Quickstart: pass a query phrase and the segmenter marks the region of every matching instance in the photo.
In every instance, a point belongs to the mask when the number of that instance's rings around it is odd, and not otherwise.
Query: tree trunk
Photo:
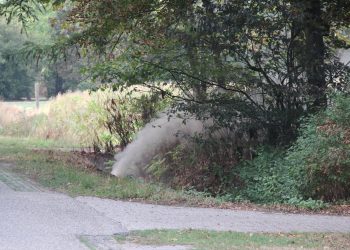
[[[59,74],[60,73],[56,72],[55,83],[55,91],[54,96],[58,96],[56,95],[61,94],[64,92],[63,89],[63,80]]]
[[[199,64],[197,56],[197,52],[194,47],[194,45],[190,42],[188,42],[187,45],[186,50],[187,48],[187,54],[189,61],[191,74],[196,77],[200,78],[201,77],[200,70],[198,67]],[[192,84],[191,82],[192,87],[193,95],[194,100],[198,101],[202,101],[206,99],[206,93],[207,87],[206,89],[206,84],[197,79],[191,79]]]
[[[324,38],[327,29],[324,21],[322,18],[322,5],[321,0],[303,0],[303,23],[305,40],[304,47],[304,63],[305,71],[308,82],[307,90],[311,100],[308,108],[312,111],[316,111],[326,106],[327,104],[325,70],[325,49]]]

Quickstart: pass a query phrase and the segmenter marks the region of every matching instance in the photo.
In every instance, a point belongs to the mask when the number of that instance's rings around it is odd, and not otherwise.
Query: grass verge
[[[221,201],[213,198],[198,194],[189,194],[180,190],[179,191],[168,188],[160,184],[151,183],[140,179],[119,179],[109,175],[101,173],[55,158],[50,157],[50,152],[43,154],[33,150],[33,148],[42,148],[46,149],[55,148],[61,148],[65,145],[58,145],[54,142],[28,139],[22,139],[7,137],[0,137],[0,160],[14,162],[15,166],[12,170],[27,177],[36,181],[45,187],[55,190],[64,192],[74,196],[84,195],[126,200],[144,200],[160,204],[178,204],[193,205],[204,204],[209,206],[216,205]],[[69,144],[64,146],[69,148]]]
[[[230,232],[220,232],[196,230],[147,230],[145,231],[134,231],[126,236],[116,236],[116,240],[121,243],[126,242],[144,245],[160,245],[186,245],[194,247],[190,249],[205,250],[251,249],[350,249],[350,234],[316,234],[312,233],[285,234],[242,233]]]
[[[241,210],[280,211],[298,213],[310,213],[350,215],[350,205],[346,204],[335,205],[322,210],[311,210],[288,205],[279,204],[273,205],[259,205],[251,203],[239,202],[235,203],[229,202],[224,198],[219,197],[215,198],[206,193],[197,192],[191,189],[186,191],[171,189],[159,183],[154,183],[138,179],[118,179],[105,173],[101,173],[91,168],[82,160],[77,156],[64,151],[54,149],[71,149],[73,145],[68,145],[61,142],[48,140],[8,137],[0,136],[0,161],[9,161],[15,163],[14,171],[31,179],[50,189],[67,193],[73,196],[85,195],[105,198],[140,201],[158,204],[171,205],[179,205],[201,207],[212,207]]]

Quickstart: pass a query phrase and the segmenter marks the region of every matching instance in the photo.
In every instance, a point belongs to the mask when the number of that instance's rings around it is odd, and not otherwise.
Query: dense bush
[[[242,154],[234,139],[229,137],[224,138],[196,139],[186,144],[181,144],[174,148],[166,149],[157,156],[149,167],[152,177],[166,182],[176,187],[180,187],[223,196],[229,200],[247,200],[259,203],[284,203],[309,208],[320,208],[325,206],[325,202],[350,198],[350,98],[345,96],[335,96],[328,109],[301,121],[301,126],[298,138],[292,146],[283,148],[267,147],[261,148],[252,160],[243,160]]]
[[[218,138],[213,137],[207,138],[203,134],[185,143],[179,144],[174,148],[169,148],[165,149],[156,156],[148,168],[150,175],[159,181],[165,182],[174,187],[179,187],[187,189],[210,193],[219,196],[223,196],[225,200],[237,201],[244,200],[260,203],[272,203],[276,202],[281,203],[293,203],[302,198],[299,191],[300,183],[297,182],[299,171],[291,171],[290,164],[287,164],[286,155],[286,150],[278,150],[275,148],[265,148],[258,151],[253,159],[246,159],[242,151],[250,149],[248,146],[243,150],[233,136],[220,137]]]
[[[300,134],[296,142],[289,149],[280,151],[275,149],[269,150],[264,150],[252,161],[244,162],[237,168],[239,172],[238,174],[244,184],[237,192],[239,197],[256,202],[280,202],[307,207],[319,207],[323,203],[317,200],[332,201],[350,198],[350,98],[344,95],[334,96],[334,98],[328,109],[304,120],[300,129]]]
[[[237,196],[234,198],[239,200],[241,199],[261,203],[269,203],[278,202],[280,203],[287,202],[292,198],[298,197],[299,193],[295,177],[292,174],[289,167],[284,158],[285,154],[284,150],[278,150],[270,148],[272,149],[267,149],[261,150],[256,158],[250,161],[241,162],[237,169],[237,173],[242,183],[234,192]]]
[[[153,177],[171,184],[172,186],[190,189],[195,189],[201,192],[206,192],[217,195],[222,195],[240,184],[236,169],[241,159],[251,158],[253,144],[258,142],[246,138],[243,131],[235,131],[210,129],[185,140],[180,144],[175,147],[165,149],[157,155],[149,167],[150,173]]]
[[[350,98],[343,95],[334,96],[333,102],[325,112],[322,112],[306,120],[301,130],[301,134],[294,146],[290,149],[286,158],[292,169],[299,171],[298,176],[300,184],[300,191],[304,197],[308,197],[330,201],[350,198],[350,108]]]

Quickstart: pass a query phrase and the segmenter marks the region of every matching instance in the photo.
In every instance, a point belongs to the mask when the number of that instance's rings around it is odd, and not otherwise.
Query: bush
[[[260,203],[283,203],[310,209],[318,209],[324,207],[328,201],[345,200],[350,198],[350,98],[346,96],[336,96],[328,109],[305,119],[301,122],[300,135],[294,144],[288,148],[280,149],[265,147],[259,150],[253,160],[242,161],[242,154],[232,138],[197,138],[189,143],[178,145],[174,148],[164,149],[153,161],[149,168],[150,173],[157,179],[169,183],[175,187],[180,187],[218,195],[230,200],[240,201],[245,200]],[[258,145],[249,145],[254,148]]]
[[[165,149],[157,155],[148,168],[149,173],[156,179],[168,183],[173,187],[177,187],[194,190],[201,192],[206,192],[217,195],[223,194],[237,184],[238,180],[233,170],[239,161],[240,156],[231,140],[207,138],[205,139],[199,138],[193,138],[186,143],[178,144],[177,146]]]
[[[318,210],[324,208],[325,208],[329,205],[321,200],[314,200],[310,198],[306,200],[307,199],[299,198],[292,198],[287,201],[287,204],[306,209]]]
[[[104,127],[108,130],[107,138],[117,137],[118,144],[114,145],[112,140],[105,140],[104,147],[108,151],[112,151],[118,145],[122,150],[131,142],[136,132],[147,123],[160,111],[165,107],[167,101],[159,99],[158,95],[152,94],[148,95],[144,94],[136,98],[128,95],[123,98],[110,98],[106,100],[103,107],[106,114],[105,119],[103,122]]]
[[[261,203],[280,202],[307,208],[320,208],[326,204],[319,200],[328,201],[345,200],[350,198],[350,98],[343,95],[338,95],[333,98],[333,102],[328,109],[306,119],[301,123],[300,134],[296,142],[287,150],[279,150],[274,149],[266,150],[262,150],[254,160],[241,163],[237,170],[243,186],[237,189],[235,193],[239,198]]]
[[[327,110],[316,115],[305,121],[301,129],[301,134],[294,146],[289,151],[287,157],[288,163],[297,174],[300,185],[300,191],[303,196],[328,201],[332,201],[350,198],[350,103],[350,98],[344,95],[339,95],[333,98],[333,102]]]
[[[250,161],[243,161],[237,168],[237,173],[242,183],[242,185],[234,192],[239,199],[249,200],[250,201],[260,203],[286,203],[291,199],[299,196],[298,185],[288,166],[285,161],[285,151],[272,148],[260,150],[257,157]]]

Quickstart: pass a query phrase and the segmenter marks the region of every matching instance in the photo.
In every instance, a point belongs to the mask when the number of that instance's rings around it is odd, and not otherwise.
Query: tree
[[[66,20],[67,26],[80,28],[60,44],[67,47],[77,43],[82,48],[93,50],[99,54],[100,59],[90,71],[96,79],[111,83],[116,87],[137,84],[143,84],[181,101],[175,103],[174,109],[194,113],[201,117],[212,117],[219,126],[235,127],[238,120],[247,122],[249,126],[263,126],[268,129],[270,136],[275,142],[286,141],[294,138],[300,117],[325,107],[327,103],[327,88],[346,84],[342,80],[350,70],[339,62],[334,53],[336,49],[347,46],[346,41],[336,34],[349,26],[350,4],[345,1],[329,0],[268,0],[264,1],[252,0],[221,1],[217,0],[186,1],[182,0],[169,1],[149,0],[128,1],[112,0],[83,0],[74,1],[69,15]],[[177,91],[171,91],[158,82],[175,87]],[[12,14],[10,6],[5,6],[7,10]]]
[[[24,43],[25,39],[20,33],[18,27],[13,25],[9,26],[2,21],[1,20],[0,27],[0,97],[5,99],[12,100],[17,100],[21,98],[25,98],[29,99],[31,97],[32,89],[34,85],[34,77],[33,73],[30,68],[26,65],[24,61],[19,59],[14,58],[14,56],[18,51],[21,45]]]
[[[46,13],[40,13],[38,16],[38,20],[33,24],[27,24],[27,34],[29,39],[25,44],[22,50],[27,57],[34,58],[37,64],[37,68],[43,69],[43,80],[47,88],[48,97],[55,96],[60,93],[66,93],[68,90],[73,91],[77,89],[82,79],[80,72],[80,69],[83,64],[82,59],[75,53],[58,53],[56,58],[45,58],[39,53],[28,57],[27,49],[31,50],[32,47],[51,47],[55,42],[59,41],[65,37],[70,33],[69,29],[65,28],[62,20],[66,17],[66,10],[56,10],[55,12],[51,6],[46,6]]]

